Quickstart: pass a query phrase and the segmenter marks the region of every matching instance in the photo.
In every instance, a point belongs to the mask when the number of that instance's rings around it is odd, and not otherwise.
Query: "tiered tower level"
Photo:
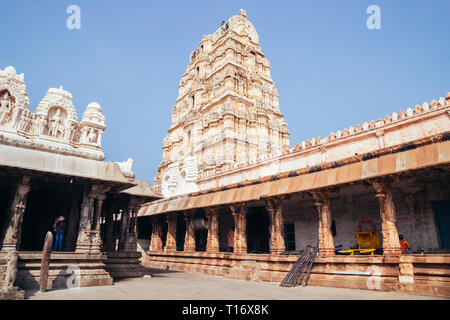
[[[245,11],[241,10],[239,15],[233,16],[212,35],[204,36],[198,47],[190,56],[190,62],[179,83],[179,95],[172,111],[172,121],[163,145],[163,158],[158,170],[158,174],[155,179],[155,186],[160,187],[163,195],[169,196],[197,191],[195,180],[240,166],[251,164],[280,154],[289,147],[289,132],[288,127],[280,110],[278,92],[271,77],[269,61],[261,51],[258,34],[251,22],[247,20]]]

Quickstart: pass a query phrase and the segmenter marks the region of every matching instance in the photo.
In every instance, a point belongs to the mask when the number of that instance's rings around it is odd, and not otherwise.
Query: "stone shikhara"
[[[251,22],[247,20],[245,11],[241,10],[239,15],[233,16],[218,29],[214,34],[203,37],[197,49],[191,53],[190,62],[179,84],[179,94],[172,112],[172,122],[163,144],[163,156],[155,182],[155,187],[160,188],[163,195],[168,196],[197,191],[196,179],[209,176],[220,172],[254,163],[280,154],[289,147],[289,131],[279,106],[278,92],[270,75],[270,63],[261,50],[259,43],[259,37]]]

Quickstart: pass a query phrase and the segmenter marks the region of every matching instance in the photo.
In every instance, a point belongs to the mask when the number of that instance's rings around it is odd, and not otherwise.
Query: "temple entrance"
[[[137,233],[138,244],[144,251],[148,251],[150,249],[150,245],[152,232],[151,217],[149,216],[145,216],[143,217],[139,217],[137,221],[137,227],[136,225]]]
[[[232,214],[230,209],[228,207],[224,208],[221,208],[219,212],[219,251],[222,252],[231,252],[233,251],[229,249],[227,238],[228,234],[230,231],[234,226],[234,218]]]
[[[247,248],[249,253],[270,253],[270,248],[269,244],[270,234],[269,228],[270,224],[269,217],[265,207],[261,206],[262,207],[249,207],[247,214],[247,227],[246,231],[247,237]]]
[[[57,184],[45,183],[38,183],[37,185],[33,185],[28,195],[26,208],[23,219],[21,240],[19,249],[25,251],[42,251],[43,245],[47,231],[53,231],[53,226],[55,219],[59,216],[64,216],[66,219],[66,223],[63,241],[63,251],[74,251],[78,234],[78,223],[82,198],[82,193],[79,186],[62,186]]]
[[[177,251],[183,251],[184,249],[185,238],[186,230],[186,222],[183,213],[178,213],[177,215],[177,219],[176,238],[176,245]]]
[[[438,231],[440,243],[440,247],[443,249],[450,249],[450,201],[437,201],[433,203],[434,206],[435,218]]]

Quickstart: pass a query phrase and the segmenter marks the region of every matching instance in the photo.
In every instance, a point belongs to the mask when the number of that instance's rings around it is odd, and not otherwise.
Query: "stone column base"
[[[92,230],[82,230],[80,232],[78,240],[76,244],[76,248],[75,252],[77,253],[96,254],[101,253],[101,248],[102,244],[101,240],[100,231]]]
[[[335,249],[333,248],[319,248],[319,250],[318,255],[323,256],[334,256],[335,254]]]
[[[270,252],[271,255],[279,255],[285,251],[284,249],[279,249],[279,248],[277,249],[273,248],[275,249],[271,249]]]
[[[206,249],[206,252],[209,253],[217,253],[219,252],[219,248],[218,246],[216,247],[211,247]]]
[[[123,251],[128,252],[136,252],[137,250],[137,243],[136,236],[134,232],[129,232],[127,235],[124,246]]]
[[[383,248],[383,255],[401,255],[403,254],[401,249],[395,248]]]

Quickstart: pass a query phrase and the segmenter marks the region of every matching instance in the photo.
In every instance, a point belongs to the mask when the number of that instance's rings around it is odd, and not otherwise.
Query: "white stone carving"
[[[48,89],[47,93],[38,105],[34,114],[28,110],[29,102],[24,81],[24,74],[18,75],[13,67],[8,67],[0,71],[0,133],[3,143],[12,144],[23,147],[98,160],[104,160],[104,155],[101,148],[101,136],[106,128],[104,124],[104,117],[98,104],[94,103],[88,106],[84,115],[82,123],[78,124],[76,112],[72,102],[72,95],[62,87]]]

